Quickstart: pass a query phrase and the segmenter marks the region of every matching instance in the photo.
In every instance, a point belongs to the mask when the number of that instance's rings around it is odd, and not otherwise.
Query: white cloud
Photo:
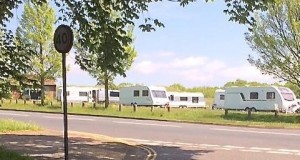
[[[229,81],[234,81],[237,79],[241,79],[249,81],[266,82],[276,82],[271,76],[262,75],[260,71],[246,62],[241,66],[232,66],[223,61],[216,59],[212,59],[207,57],[199,56],[194,56],[186,57],[181,59],[174,56],[174,58],[154,60],[150,60],[138,61],[133,65],[133,69],[129,72],[132,74],[141,77],[145,77],[146,84],[150,80],[151,76],[160,75],[161,79],[166,83],[169,84],[174,82],[174,80],[180,83],[187,85],[201,86],[201,84],[208,85],[222,85]]]

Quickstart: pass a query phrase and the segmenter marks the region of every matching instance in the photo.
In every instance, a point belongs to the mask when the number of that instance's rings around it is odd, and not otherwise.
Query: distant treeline
[[[167,91],[182,92],[201,92],[204,94],[205,98],[214,98],[214,96],[216,89],[221,89],[226,87],[235,86],[271,86],[269,85],[282,86],[287,87],[294,91],[297,97],[300,97],[300,90],[297,86],[290,83],[286,83],[283,85],[282,85],[278,83],[271,84],[255,82],[250,82],[243,80],[238,79],[235,81],[228,82],[222,87],[213,87],[205,86],[193,87],[189,88],[184,86],[184,85],[177,83],[173,84],[169,86],[165,86],[167,90]],[[119,89],[123,87],[135,85],[137,84],[126,83],[122,83],[118,85],[113,84],[112,83],[111,88],[115,89]]]

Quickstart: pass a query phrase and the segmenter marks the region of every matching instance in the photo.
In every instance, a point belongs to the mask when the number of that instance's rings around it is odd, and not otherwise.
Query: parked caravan
[[[169,100],[166,94],[166,90],[164,87],[152,86],[132,86],[128,87],[125,87],[120,89],[120,96],[119,103],[123,105],[135,105],[133,104],[140,106],[162,106],[160,107],[167,105],[169,102]]]
[[[250,109],[254,111],[259,110],[273,110],[278,109],[279,111],[286,112],[295,112],[299,107],[295,94],[290,89],[285,87],[268,86],[266,87],[234,87],[226,88],[225,91],[225,95],[224,108],[233,109],[249,110]]]
[[[212,109],[220,109],[224,108],[225,92],[225,90],[223,89],[217,89],[215,92],[213,106],[212,104]]]
[[[101,89],[99,88],[101,87],[83,86],[67,86],[67,101],[70,102],[95,102],[97,95],[97,90]],[[58,90],[57,94],[57,98],[60,102],[63,98],[62,87],[61,86]]]
[[[177,107],[181,108],[194,107],[205,107],[206,103],[205,102],[203,93],[197,92],[168,92],[169,104],[170,107]]]
[[[119,92],[121,91],[117,90],[108,90],[108,96],[109,102],[114,103],[118,103],[119,101]],[[104,102],[105,100],[105,91],[104,89],[100,89],[99,91],[98,89],[98,102]]]

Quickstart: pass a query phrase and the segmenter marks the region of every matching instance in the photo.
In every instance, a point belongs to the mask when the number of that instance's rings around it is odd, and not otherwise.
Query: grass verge
[[[292,114],[280,114],[275,118],[274,113],[268,112],[258,112],[252,113],[252,115],[249,119],[246,112],[233,111],[229,111],[229,113],[226,117],[223,110],[198,109],[188,108],[184,109],[178,108],[172,108],[169,113],[166,108],[155,108],[152,112],[150,107],[138,107],[135,113],[132,107],[126,106],[122,107],[122,111],[119,111],[118,105],[112,105],[107,109],[100,105],[98,103],[95,109],[92,104],[85,104],[83,108],[81,104],[73,104],[72,108],[69,102],[68,107],[68,113],[90,115],[111,116],[118,117],[135,118],[139,118],[159,120],[165,120],[180,121],[197,123],[214,124],[226,125],[243,126],[253,127],[272,128],[295,128],[300,129],[300,115]],[[53,103],[52,106],[40,106],[28,103],[24,104],[18,103],[19,104],[8,103],[4,103],[1,108],[6,109],[24,110],[33,111],[50,112],[61,113],[62,111],[59,103]]]
[[[17,131],[37,131],[42,129],[38,126],[34,124],[27,123],[11,120],[0,120],[0,133],[3,133]]]
[[[0,159],[3,160],[33,160],[32,158],[27,156],[23,156],[16,152],[7,150],[2,146],[0,146]]]
[[[0,133],[5,133],[17,131],[37,131],[42,129],[38,126],[33,124],[21,122],[16,121],[12,120],[0,120]],[[3,146],[0,146],[0,160],[33,160],[33,159],[27,156],[24,156],[16,152],[5,149]]]

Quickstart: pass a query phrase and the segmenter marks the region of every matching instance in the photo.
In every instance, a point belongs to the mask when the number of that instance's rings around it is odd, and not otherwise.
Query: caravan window
[[[79,96],[88,96],[88,92],[79,92]]]
[[[180,97],[180,101],[188,101],[188,97]]]
[[[110,93],[110,97],[119,97],[119,92],[111,91]]]
[[[258,92],[250,92],[250,99],[258,99]]]
[[[199,97],[192,97],[192,103],[198,103],[199,101]]]
[[[220,100],[225,100],[225,95],[220,95]]]
[[[134,90],[134,97],[139,97],[139,90]]]
[[[275,92],[267,92],[266,95],[266,99],[275,99]]]
[[[148,96],[149,92],[148,94],[148,90],[143,90],[142,92],[142,96]]]
[[[281,93],[284,99],[285,100],[289,101],[293,101],[294,99],[294,97],[292,93],[282,93],[284,92]]]
[[[167,98],[166,93],[165,91],[159,90],[152,90],[152,93],[154,97],[159,98]]]
[[[174,101],[174,95],[170,95],[169,98],[170,101]]]

